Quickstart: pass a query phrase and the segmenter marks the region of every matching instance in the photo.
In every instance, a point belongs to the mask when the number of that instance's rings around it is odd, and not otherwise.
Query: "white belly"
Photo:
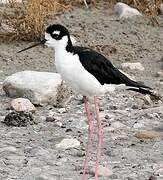
[[[68,85],[72,87],[72,89],[83,95],[87,96],[100,95],[104,94],[104,87],[100,84],[98,80],[86,70],[84,68],[80,62],[77,55],[72,55],[72,54],[65,51],[64,50],[64,54],[62,50],[62,54],[58,52],[55,53],[55,63],[57,71],[61,74],[62,78],[66,81]]]

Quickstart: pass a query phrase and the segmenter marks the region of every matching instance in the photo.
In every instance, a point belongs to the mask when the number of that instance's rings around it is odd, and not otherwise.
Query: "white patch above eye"
[[[59,35],[60,33],[60,31],[55,31],[51,34],[55,34]]]

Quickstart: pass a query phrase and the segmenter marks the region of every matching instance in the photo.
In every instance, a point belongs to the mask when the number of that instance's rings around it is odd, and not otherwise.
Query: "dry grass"
[[[54,20],[55,16],[58,12],[66,10],[76,6],[84,6],[88,7],[90,5],[96,6],[96,3],[100,1],[98,0],[63,0],[24,0],[23,3],[17,3],[16,0],[7,0],[10,2],[9,3],[5,5],[3,11],[0,11],[1,22],[0,23],[3,24],[3,23],[8,25],[12,31],[10,32],[3,32],[3,34],[0,34],[0,38],[22,40],[26,40],[30,41],[38,40],[41,38],[43,31],[44,33],[44,28],[52,18]],[[142,12],[148,15],[153,19],[155,20],[155,18],[158,13],[158,11],[160,4],[163,0],[121,0],[121,2],[123,2],[133,6],[140,10]],[[109,3],[114,4],[119,0],[110,0]],[[108,0],[103,1],[108,2]]]
[[[45,22],[47,22],[51,19],[54,18],[55,13],[59,11],[61,9],[61,5],[56,1],[58,0],[27,0],[26,2],[22,3],[17,3],[16,0],[9,0],[9,4],[7,4],[5,8],[6,8],[3,12],[2,17],[3,15],[3,22],[11,27],[13,31],[11,34],[13,35],[7,38],[11,39],[22,40],[27,40],[31,41],[40,39],[44,30]],[[62,6],[62,8],[67,8],[63,6]]]

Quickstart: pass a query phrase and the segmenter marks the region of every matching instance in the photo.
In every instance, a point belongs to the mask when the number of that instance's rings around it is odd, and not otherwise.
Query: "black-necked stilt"
[[[95,51],[89,48],[84,47],[74,46],[71,41],[69,31],[63,26],[59,24],[55,24],[47,27],[44,40],[37,44],[44,44],[55,49],[55,63],[57,71],[61,74],[62,77],[74,90],[83,95],[84,99],[86,113],[89,127],[88,132],[88,141],[86,151],[86,155],[84,163],[83,171],[82,180],[85,180],[86,176],[85,177],[87,167],[88,159],[89,146],[90,146],[93,130],[93,126],[92,117],[91,113],[88,107],[87,96],[94,96],[94,99],[96,115],[98,132],[97,153],[96,159],[95,174],[95,179],[98,180],[98,168],[100,157],[101,152],[102,136],[102,129],[101,122],[99,116],[99,109],[97,100],[97,96],[113,91],[117,88],[122,88],[121,83],[125,89],[139,92],[143,94],[148,94],[153,95],[151,88],[140,83],[134,81],[130,79],[122,73],[107,59],[102,55]],[[20,51],[19,52],[29,49],[30,47]]]

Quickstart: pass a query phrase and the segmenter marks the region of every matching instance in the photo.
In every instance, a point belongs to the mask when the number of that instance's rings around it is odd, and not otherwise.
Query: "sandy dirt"
[[[65,109],[57,108],[51,105],[44,107],[37,107],[37,111],[33,114],[36,124],[25,127],[9,127],[2,123],[6,115],[10,112],[9,103],[12,100],[4,95],[1,82],[0,87],[0,179],[7,180],[15,179],[18,180],[74,180],[79,179],[83,160],[83,153],[87,139],[87,131],[85,123],[84,108],[81,102],[81,97],[74,97]],[[162,102],[148,102],[146,97],[138,93],[122,91],[111,95],[107,95],[100,99],[100,115],[104,125],[104,137],[102,151],[102,155],[100,164],[106,167],[110,170],[110,177],[99,177],[100,180],[118,179],[116,180],[159,180],[163,179],[163,107]],[[163,17],[159,15],[158,20],[161,26],[153,26],[148,18],[143,17],[135,18],[128,20],[120,20],[112,14],[108,8],[100,5],[98,8],[86,9],[77,9],[57,17],[54,23],[62,23],[70,29],[70,32],[76,36],[79,44],[83,46],[89,46],[101,52],[113,62],[118,67],[124,62],[140,62],[145,67],[145,71],[125,71],[136,80],[141,81],[150,86],[160,93],[163,93],[163,77],[157,77],[156,73],[163,70],[163,61],[160,60],[163,56]],[[53,50],[43,47],[38,47],[19,54],[15,52],[31,44],[26,42],[13,42],[11,43],[1,43],[0,46],[1,51],[0,56],[0,81],[2,82],[7,76],[19,71],[26,70],[34,70],[55,72],[55,68],[53,60]],[[81,144],[80,148],[76,148],[65,150],[57,149],[55,145],[61,141],[64,137],[72,137],[78,139]],[[90,170],[95,163],[96,136],[96,132],[94,132],[93,142],[88,173],[88,179],[93,179]],[[145,130],[153,131],[159,134],[157,138],[147,139],[139,139],[134,135]],[[46,122],[46,117],[52,115],[62,123],[61,128],[55,121],[51,122]]]

